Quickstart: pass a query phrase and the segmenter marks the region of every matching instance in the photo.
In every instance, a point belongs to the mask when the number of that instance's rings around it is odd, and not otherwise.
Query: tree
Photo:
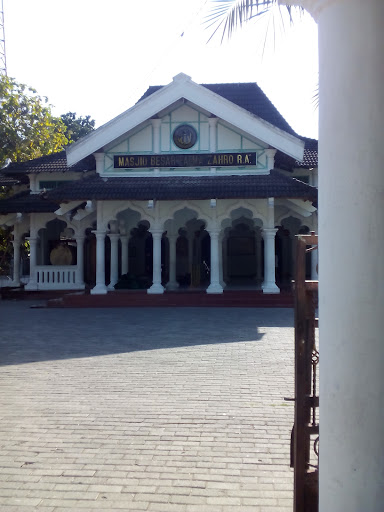
[[[210,14],[207,19],[209,26],[215,27],[214,31],[211,36],[211,39],[220,29],[222,32],[222,41],[226,35],[230,37],[236,29],[245,23],[262,15],[272,11],[272,8],[279,5],[278,0],[212,0],[213,5]],[[292,20],[293,12],[297,8],[286,5],[285,10],[288,14],[290,22]],[[298,11],[302,11],[301,7]]]
[[[89,133],[94,130],[95,126],[95,120],[91,119],[89,115],[82,117],[76,118],[76,113],[70,112],[61,115],[61,119],[67,129],[66,134],[69,143],[75,142]]]
[[[0,79],[0,163],[3,164],[8,157],[14,162],[20,162],[59,151],[69,142],[65,134],[66,127],[62,120],[53,116],[47,98],[39,96],[33,88],[18,83],[12,78],[1,74]]]

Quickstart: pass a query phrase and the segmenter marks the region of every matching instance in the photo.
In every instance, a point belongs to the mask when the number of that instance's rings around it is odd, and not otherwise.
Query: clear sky
[[[298,17],[293,27],[286,22],[282,28],[280,16],[266,16],[237,31],[232,38],[221,43],[221,36],[207,42],[213,30],[203,21],[212,5],[211,0],[8,0],[4,0],[5,35],[8,75],[36,89],[40,95],[47,96],[57,115],[71,111],[83,116],[90,115],[100,126],[133,105],[150,85],[165,85],[179,72],[188,73],[196,83],[257,82],[288,122],[299,134],[317,138],[317,112],[313,100],[317,85],[317,28],[309,14]]]

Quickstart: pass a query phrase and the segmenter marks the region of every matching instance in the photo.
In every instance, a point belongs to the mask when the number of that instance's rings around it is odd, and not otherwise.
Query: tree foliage
[[[284,1],[272,0],[211,0],[212,6],[206,21],[209,27],[215,28],[210,38],[211,39],[216,33],[221,31],[222,39],[226,36],[230,37],[237,28],[249,21],[261,16],[261,15],[272,12],[272,7],[279,7],[279,3],[284,4]],[[292,23],[292,16],[295,9],[303,12],[303,8],[296,8],[289,5],[283,5],[289,17],[289,19]]]
[[[88,115],[84,117],[76,117],[76,113],[70,112],[61,115],[61,119],[67,129],[66,134],[69,143],[75,142],[89,133],[94,130],[95,126],[95,121]]]
[[[33,88],[18,83],[13,79],[1,74],[0,79],[0,161],[1,165],[8,157],[14,162],[20,162],[59,151],[69,142],[65,134],[66,127],[61,118],[54,117],[51,112],[51,108],[46,97],[40,97]]]
[[[0,169],[8,158],[13,162],[22,162],[60,151],[69,143],[74,142],[94,129],[95,121],[88,116],[76,118],[76,114],[71,112],[58,117],[53,116],[48,99],[37,94],[36,90],[23,84],[18,83],[13,79],[0,74]],[[13,250],[11,242],[11,228],[0,228],[0,274],[9,275]],[[11,188],[6,186],[0,186],[0,200],[11,194]]]

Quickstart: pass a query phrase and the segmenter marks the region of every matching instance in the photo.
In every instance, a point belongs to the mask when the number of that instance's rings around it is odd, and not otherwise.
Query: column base
[[[216,284],[210,284],[206,291],[207,294],[221,294],[223,293],[223,289],[221,285],[218,283]]]
[[[116,283],[111,283],[107,286],[107,290],[112,291],[116,290],[115,289],[114,287]]]
[[[176,281],[172,281],[174,282],[169,281],[166,285],[166,289],[169,290],[175,290],[179,288],[179,283]]]
[[[263,293],[268,294],[280,294],[280,290],[278,286],[274,283],[263,283],[262,286]]]
[[[96,285],[90,292],[91,295],[103,295],[108,293],[108,290],[106,286],[102,284],[96,284]]]
[[[153,284],[147,291],[147,294],[163,294],[164,292],[164,287],[159,283],[155,283],[157,284]]]
[[[28,291],[36,291],[38,290],[38,286],[37,282],[30,281],[25,285],[24,289]]]

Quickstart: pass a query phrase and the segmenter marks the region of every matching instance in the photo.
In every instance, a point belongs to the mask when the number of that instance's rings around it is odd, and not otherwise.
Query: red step
[[[289,292],[283,292],[279,294],[264,294],[260,291],[252,290],[241,291],[231,290],[226,291],[222,294],[207,294],[203,291],[188,291],[166,292],[161,295],[151,295],[146,293],[146,290],[126,290],[122,291],[112,291],[105,295],[91,295],[84,292],[68,294],[56,299],[47,300],[47,307],[66,308],[119,307],[274,307],[293,308],[293,295]]]

